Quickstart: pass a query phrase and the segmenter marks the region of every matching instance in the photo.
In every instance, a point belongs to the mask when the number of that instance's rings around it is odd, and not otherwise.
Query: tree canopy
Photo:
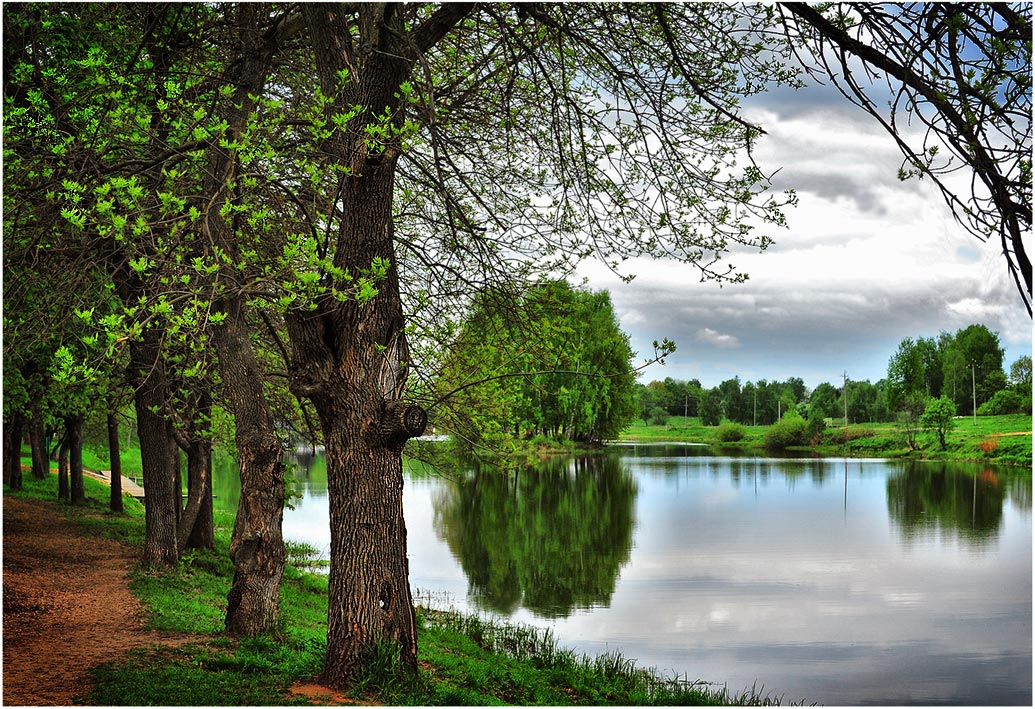
[[[474,310],[451,345],[437,387],[440,400],[449,400],[454,422],[444,422],[446,428],[476,444],[504,437],[526,438],[538,435],[584,442],[599,442],[615,438],[635,416],[633,354],[627,337],[620,329],[608,293],[574,289],[564,281],[549,281],[534,286],[521,296],[506,292],[486,293],[476,301]]]

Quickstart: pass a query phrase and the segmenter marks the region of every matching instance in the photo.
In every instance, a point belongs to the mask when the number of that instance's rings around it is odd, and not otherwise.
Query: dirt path
[[[137,556],[134,550],[115,541],[78,536],[70,522],[53,505],[43,501],[6,496],[3,500],[3,705],[67,705],[80,702],[88,687],[87,670],[132,649],[157,643],[178,644],[183,640],[143,629],[143,611],[128,589],[128,573]]]

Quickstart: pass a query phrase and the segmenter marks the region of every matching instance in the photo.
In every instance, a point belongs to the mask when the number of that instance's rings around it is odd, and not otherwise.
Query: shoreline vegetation
[[[195,638],[177,647],[155,646],[100,664],[89,671],[93,685],[81,700],[91,705],[297,705],[354,703],[396,705],[780,705],[784,700],[761,687],[736,691],[687,677],[667,676],[652,668],[642,668],[615,650],[593,658],[560,646],[550,631],[480,616],[435,608],[435,593],[415,591],[420,645],[417,675],[403,670],[391,648],[379,646],[347,692],[333,692],[314,685],[322,666],[326,639],[327,575],[313,572],[312,556],[304,544],[288,544],[289,557],[281,592],[281,628],[275,635],[237,641],[223,634],[224,605],[234,571],[228,551],[233,518],[226,513],[216,513],[216,551],[188,551],[177,569],[162,572],[134,571],[129,586],[149,614],[147,629]],[[113,514],[106,508],[107,486],[86,478],[87,504],[72,508],[55,501],[55,473],[43,481],[26,476],[24,490],[3,494],[40,499],[59,507],[74,521],[77,533],[115,539],[141,549],[144,541],[144,509],[138,501],[125,495],[125,513]]]
[[[327,582],[305,545],[288,541],[289,561],[282,588],[282,623],[278,634],[240,642],[223,635],[224,606],[233,572],[228,552],[233,517],[216,512],[216,552],[188,552],[177,569],[161,573],[134,571],[130,586],[149,613],[148,629],[194,636],[197,640],[175,648],[158,646],[107,662],[90,671],[94,685],[85,699],[90,704],[171,705],[267,705],[357,702],[401,705],[576,704],[617,705],[777,705],[785,701],[764,688],[733,690],[686,677],[665,676],[652,668],[641,668],[617,651],[590,658],[560,646],[549,631],[434,607],[444,605],[432,592],[415,591],[420,641],[418,674],[404,672],[390,648],[380,648],[347,692],[322,694],[311,689],[322,666],[326,640]],[[957,418],[942,452],[934,433],[913,431],[917,449],[911,449],[902,423],[826,425],[816,446],[786,446],[785,452],[810,455],[976,461],[1015,466],[1016,472],[1032,472],[1031,414]],[[707,428],[697,418],[670,417],[665,425],[633,424],[614,443],[706,444],[721,452],[772,454],[765,437],[771,427],[728,424]],[[144,512],[141,504],[127,495],[124,514],[112,514],[106,509],[107,487],[87,478],[87,506],[65,509],[81,533],[114,538],[141,549],[144,541]],[[532,458],[587,450],[577,444],[552,442],[539,437],[523,451]],[[24,491],[3,493],[54,501],[54,474],[41,482],[26,474]],[[100,450],[86,454],[87,467],[104,465]],[[129,471],[136,467],[130,452]]]
[[[977,416],[976,425],[972,417],[957,417],[952,431],[948,434],[945,451],[940,450],[936,433],[920,431],[915,437],[919,448],[908,447],[906,425],[899,423],[866,423],[843,425],[827,425],[816,445],[794,445],[783,447],[778,450],[827,457],[882,458],[994,463],[1004,465],[1032,467],[1032,416],[1028,414],[1017,415]],[[772,427],[725,424],[715,427],[701,425],[700,418],[672,416],[665,425],[645,425],[641,420],[622,431],[617,443],[680,443],[709,445],[721,451],[767,454],[775,450],[766,443],[766,434]],[[737,440],[721,440],[725,437],[733,437]]]

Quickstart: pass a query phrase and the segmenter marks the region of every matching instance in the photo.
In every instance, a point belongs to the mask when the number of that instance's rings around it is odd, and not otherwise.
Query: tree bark
[[[230,635],[251,636],[274,632],[279,624],[279,591],[286,557],[282,534],[284,494],[284,469],[281,460],[282,448],[274,433],[272,418],[263,390],[263,378],[250,343],[239,300],[224,306],[228,317],[213,335],[225,391],[231,402],[236,424],[236,442],[241,479],[241,494],[230,545],[230,555],[236,568],[229,596],[225,626]]]
[[[200,504],[195,521],[191,528],[183,549],[215,549],[214,532],[213,505],[211,444],[207,444],[207,449],[201,456],[204,461],[204,467],[197,470],[198,480],[192,483],[189,477],[188,486],[198,484],[201,489],[199,496]],[[201,462],[192,462],[192,456],[188,452],[188,469],[193,470],[192,466],[198,466]],[[195,495],[192,488],[188,495]]]
[[[165,383],[164,364],[160,356],[160,345],[152,331],[147,331],[142,341],[130,343],[130,371],[135,380],[135,403],[145,491],[145,543],[142,563],[146,566],[176,566],[178,562],[176,512],[180,502],[179,492],[175,487],[175,474],[171,466],[169,423],[162,413],[165,405]]]
[[[110,500],[109,505],[112,512],[120,513],[124,511],[121,480],[122,476],[118,420],[114,410],[110,410],[107,414],[107,430],[109,450],[110,484]]]
[[[83,475],[82,450],[83,437],[82,435],[83,417],[81,414],[65,417],[66,435],[68,443],[69,457],[70,501],[72,505],[79,505],[84,504],[86,499]]]
[[[211,449],[211,442],[206,436],[195,433],[186,442],[187,468],[187,500],[181,514],[178,526],[178,544],[180,553],[189,548],[214,548],[214,528],[212,516]],[[206,393],[200,397],[197,414],[206,419],[211,414],[211,398]]]
[[[20,463],[22,439],[25,421],[25,417],[21,412],[17,412],[4,423],[4,439],[3,483],[13,490],[22,490],[22,473]]]
[[[71,496],[69,482],[69,445],[67,431],[65,431],[62,436],[57,448],[58,462],[58,496],[59,500],[70,501]]]
[[[49,474],[49,463],[46,446],[46,433],[42,411],[38,402],[34,402],[32,408],[32,415],[30,423],[30,440],[32,455],[32,477],[40,480],[46,479]]]

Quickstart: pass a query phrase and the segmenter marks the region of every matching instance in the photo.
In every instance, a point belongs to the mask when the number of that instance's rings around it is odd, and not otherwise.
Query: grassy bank
[[[282,586],[282,630],[274,637],[235,641],[222,635],[223,613],[233,571],[227,552],[232,519],[217,519],[217,551],[188,552],[177,570],[162,572],[135,571],[130,586],[149,613],[148,626],[165,632],[190,634],[198,640],[180,647],[143,650],[96,667],[92,672],[95,687],[85,701],[100,705],[272,705],[309,703],[306,697],[289,692],[294,683],[311,681],[320,672],[325,646],[327,603],[327,578],[305,570],[306,552],[297,544]],[[665,677],[613,652],[591,659],[560,647],[549,631],[418,606],[420,672],[414,675],[400,670],[386,649],[373,653],[367,672],[345,693],[350,700],[385,704],[416,705],[524,704],[529,705],[776,704],[776,699],[747,692],[738,694],[682,678]],[[107,487],[87,478],[88,505],[65,510],[84,534],[115,538],[137,546],[143,545],[143,507],[133,499],[126,498],[126,514],[114,515],[106,511]],[[26,473],[24,490],[14,494],[56,501],[56,480],[35,481]]]
[[[1032,467],[1032,417],[1028,415],[997,416],[977,417],[977,423],[970,417],[956,419],[954,430],[947,436],[947,451],[941,451],[934,433],[921,432],[917,438],[921,449],[913,450],[907,445],[905,427],[899,423],[854,424],[847,426],[827,426],[819,446],[794,447],[790,450],[810,451],[820,455],[863,457],[910,457],[923,459],[995,462],[1001,464]],[[703,426],[699,418],[671,417],[666,425],[644,425],[642,421],[636,422],[621,434],[620,440],[634,442],[681,442],[710,444],[731,450],[764,452],[767,426],[742,426],[743,439],[733,442],[720,442],[717,437],[718,427]]]

